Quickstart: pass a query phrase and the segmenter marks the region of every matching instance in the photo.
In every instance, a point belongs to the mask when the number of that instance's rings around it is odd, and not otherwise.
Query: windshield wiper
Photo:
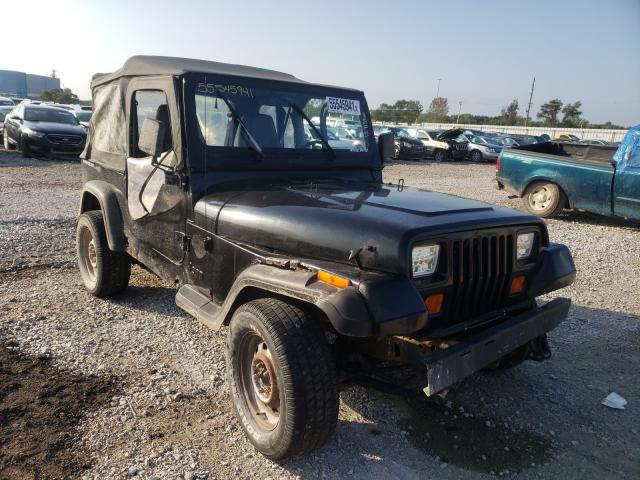
[[[332,159],[336,159],[336,154],[334,150],[328,142],[313,123],[308,117],[302,109],[294,102],[290,102],[290,105],[306,120],[309,125],[320,139],[325,148],[322,150],[327,152],[331,155]]]
[[[265,159],[265,154],[260,146],[251,134],[245,125],[240,116],[232,105],[224,95],[223,95],[215,84],[213,84],[213,88],[216,95],[224,101],[227,106],[233,117],[238,123],[244,132],[249,146],[261,159]]]

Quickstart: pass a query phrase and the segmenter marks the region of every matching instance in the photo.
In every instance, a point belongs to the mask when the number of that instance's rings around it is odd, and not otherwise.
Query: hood
[[[444,131],[438,135],[437,140],[451,140],[463,133],[463,129],[452,129]]]
[[[519,224],[541,224],[539,218],[518,211],[440,193],[395,185],[318,186],[313,185],[259,187],[243,191],[222,191],[205,196],[195,205],[196,223],[232,241],[285,254],[296,258],[324,260],[355,264],[353,260],[349,260],[350,252],[359,252],[360,265],[364,268],[400,274],[407,274],[410,246],[417,238],[434,237],[450,232]]]
[[[33,122],[25,121],[23,125],[35,131],[42,132],[48,134],[68,134],[85,135],[86,133],[85,128],[81,125],[72,125],[59,123],[47,122]]]

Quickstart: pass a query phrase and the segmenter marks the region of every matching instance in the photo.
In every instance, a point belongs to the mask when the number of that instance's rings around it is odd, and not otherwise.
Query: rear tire
[[[275,460],[305,454],[322,446],[333,432],[337,422],[339,403],[339,392],[335,364],[323,332],[316,319],[299,307],[277,299],[258,299],[242,305],[234,314],[229,329],[227,345],[227,379],[236,415],[248,438],[257,450],[267,457]]]
[[[84,212],[78,220],[76,245],[80,275],[87,290],[96,297],[107,297],[121,292],[128,286],[131,270],[131,257],[125,252],[115,252],[109,249],[102,212],[98,210]]]
[[[530,212],[540,217],[547,218],[554,217],[562,211],[567,203],[566,196],[559,186],[554,183],[541,181],[533,183],[527,187],[522,198],[525,208]]]

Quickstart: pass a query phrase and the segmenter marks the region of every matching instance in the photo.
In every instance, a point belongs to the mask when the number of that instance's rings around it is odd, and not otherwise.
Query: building
[[[44,91],[54,89],[60,88],[60,79],[46,76],[32,74],[16,71],[0,70],[0,95],[6,95],[11,97],[39,99]]]

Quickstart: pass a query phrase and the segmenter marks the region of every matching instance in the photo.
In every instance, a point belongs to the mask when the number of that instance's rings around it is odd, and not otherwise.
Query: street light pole
[[[440,78],[438,78],[437,81],[438,82],[437,85],[437,91],[436,98],[440,98],[439,97],[440,84],[442,79]]]
[[[459,124],[459,118],[461,113],[462,101],[459,101],[459,109],[456,122],[456,126],[460,125]]]

